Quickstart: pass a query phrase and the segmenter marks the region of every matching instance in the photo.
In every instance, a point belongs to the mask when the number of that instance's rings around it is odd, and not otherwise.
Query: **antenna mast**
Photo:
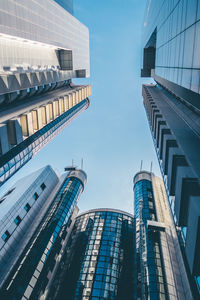
[[[140,172],[141,171],[142,171],[143,160],[141,160]]]
[[[151,160],[150,171],[150,173],[152,173],[153,163]]]

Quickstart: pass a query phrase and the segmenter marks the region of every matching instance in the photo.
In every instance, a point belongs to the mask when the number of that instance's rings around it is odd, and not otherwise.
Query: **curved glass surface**
[[[83,186],[80,180],[74,177],[66,177],[62,185],[57,193],[39,226],[37,228],[15,266],[9,276],[2,290],[6,291],[6,296],[10,299],[39,299],[41,293],[43,293],[48,283],[49,278],[48,275],[54,268],[56,263],[56,259],[60,252],[64,238],[65,240],[66,234],[65,227],[70,225],[70,219],[78,199],[83,189]]]
[[[76,220],[72,232],[59,268],[54,278],[56,278],[50,291],[50,299],[64,299],[67,294],[67,299],[110,299],[136,299],[136,288],[135,243],[135,219],[125,214],[104,210],[106,211],[91,211],[81,215]]]
[[[149,230],[148,225],[148,220],[157,221],[156,211],[154,198],[152,185],[151,181],[147,180],[141,180],[136,183],[134,187],[135,209],[135,214],[139,224],[137,226],[137,248],[138,254],[140,258],[139,265],[139,269],[141,284],[141,293],[145,299],[168,299],[168,293],[165,275],[165,271],[163,263],[163,256],[162,252],[161,245],[164,241],[165,237],[164,238],[163,233],[156,230]]]

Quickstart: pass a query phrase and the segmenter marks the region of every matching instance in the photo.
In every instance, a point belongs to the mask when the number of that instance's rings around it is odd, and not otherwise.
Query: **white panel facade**
[[[11,70],[11,72],[15,70],[20,71],[20,67],[25,70],[52,69],[57,69],[59,64],[55,50],[59,49],[72,50],[73,60],[73,70],[86,70],[86,76],[89,77],[89,35],[88,28],[81,23],[74,17],[64,9],[52,0],[0,0],[0,73]]]
[[[34,231],[34,230],[39,223],[50,204],[56,190],[56,187],[61,183],[55,172],[49,165],[43,168],[18,181],[8,192],[5,196],[0,199],[1,203],[0,204],[0,267],[1,271],[0,278],[0,282],[2,282],[7,273],[8,273],[22,252],[27,242]]]

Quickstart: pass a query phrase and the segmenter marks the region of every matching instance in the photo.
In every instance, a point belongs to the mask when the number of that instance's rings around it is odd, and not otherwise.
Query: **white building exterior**
[[[76,71],[82,70],[86,71],[84,76],[88,77],[90,73],[89,68],[89,35],[88,28],[81,23],[67,11],[58,4],[52,0],[2,0],[0,3],[0,71],[1,75],[7,75],[2,77],[4,84],[8,87],[9,83],[6,79],[9,75],[19,73],[26,73],[46,71],[55,71],[63,78],[68,79],[73,77],[77,77]],[[72,64],[70,64],[70,70],[60,72],[61,66],[58,57],[57,50],[68,50],[72,51]]]

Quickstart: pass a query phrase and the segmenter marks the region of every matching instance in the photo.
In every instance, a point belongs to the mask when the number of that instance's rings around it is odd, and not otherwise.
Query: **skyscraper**
[[[74,225],[63,255],[57,270],[47,291],[48,299],[66,299],[70,300],[79,299],[107,299],[111,300],[118,299],[136,299],[136,270],[135,257],[136,253],[135,248],[135,220],[132,215],[122,211],[113,209],[94,209],[81,214],[76,219]]]
[[[23,2],[7,0],[0,3],[0,102],[0,186],[20,168],[50,140],[72,120],[89,106],[90,86],[74,86],[70,79],[89,76],[89,34],[88,29],[63,8],[72,8],[72,1],[60,1],[56,2],[52,0],[32,0]]]
[[[134,176],[134,202],[136,222],[137,222],[136,244],[138,255],[138,284],[141,283],[140,294],[138,294],[139,299],[193,299],[179,243],[169,205],[163,181],[152,173],[145,171],[141,171]]]
[[[40,295],[46,288],[53,272],[57,269],[57,264],[61,255],[74,219],[78,211],[76,207],[77,202],[84,188],[87,178],[84,171],[74,168],[67,168],[65,173],[59,178],[49,166],[19,181],[4,198],[1,208],[4,213],[1,217],[2,218],[1,225],[1,256],[1,270],[0,274],[1,278],[1,298],[10,299],[38,299]]]
[[[59,178],[50,166],[45,167],[17,181],[6,193],[0,200],[0,271],[0,281],[2,284],[12,267],[16,262],[34,231],[34,230],[40,223],[42,216],[50,202],[54,191],[59,183]]]
[[[181,0],[179,1],[148,1],[144,23],[143,46],[143,63],[142,76],[147,77],[151,77],[155,80],[156,84],[144,85],[142,92],[146,111],[163,178],[169,194],[169,199],[174,220],[178,230],[181,230],[180,235],[182,246],[191,275],[196,283],[197,287],[197,297],[200,297],[200,262],[200,253],[199,249],[200,231],[200,225],[199,221],[200,215],[200,162],[199,158],[200,140],[200,92],[199,88],[200,78],[200,55],[198,50],[199,46],[200,18],[200,0],[191,1]]]

